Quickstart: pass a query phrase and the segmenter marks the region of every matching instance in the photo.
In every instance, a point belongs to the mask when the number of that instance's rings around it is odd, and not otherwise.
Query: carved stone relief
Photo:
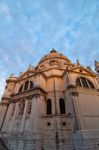
[[[28,100],[27,111],[28,116],[30,114],[31,114],[32,102],[32,100]]]
[[[19,102],[19,107],[18,116],[22,116],[24,112],[25,102],[24,100],[23,100]]]
[[[15,109],[16,104],[14,103],[13,102],[12,109],[11,117],[13,117]]]
[[[19,130],[20,128],[21,123],[21,119],[18,119],[18,117],[15,121],[14,126],[14,130]]]

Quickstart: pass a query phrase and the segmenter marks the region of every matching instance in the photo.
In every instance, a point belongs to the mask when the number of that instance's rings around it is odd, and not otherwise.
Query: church
[[[30,66],[25,72],[21,72],[18,77],[12,75],[6,80],[6,84],[3,96],[2,97],[0,107],[0,150],[99,150],[99,62],[95,62],[95,67],[96,71],[92,71],[90,67],[83,67],[78,60],[77,63],[73,63],[64,55],[60,53],[53,48],[48,54],[41,58],[38,64],[34,67]]]

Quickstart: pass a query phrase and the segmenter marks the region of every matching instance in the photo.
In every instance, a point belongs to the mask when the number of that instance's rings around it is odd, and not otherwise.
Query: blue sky
[[[53,48],[64,54],[69,57],[74,63],[78,57],[81,64],[85,66],[90,66],[93,68],[94,64],[94,60],[99,61],[99,0],[0,0],[0,57],[1,55],[0,62],[0,97],[4,89],[5,79],[12,73],[18,75],[21,71],[25,71],[28,68],[29,64],[36,65],[41,57],[47,53]]]

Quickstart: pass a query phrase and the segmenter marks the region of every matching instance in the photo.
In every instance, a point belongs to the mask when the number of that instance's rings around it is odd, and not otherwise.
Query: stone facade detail
[[[12,75],[6,80],[6,87],[2,99],[0,106],[0,138],[3,143],[5,143],[6,147],[5,149],[14,150],[62,150],[89,150],[87,149],[95,150],[99,149],[99,77],[96,73],[89,69],[84,67],[77,62],[77,64],[73,64],[67,57],[53,49],[49,54],[44,56],[37,65],[36,67],[29,66],[26,72],[21,73],[19,77],[16,77]]]

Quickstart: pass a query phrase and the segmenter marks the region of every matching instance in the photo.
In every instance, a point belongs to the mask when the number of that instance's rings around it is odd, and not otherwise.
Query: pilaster
[[[30,127],[31,131],[35,131],[34,124],[35,126],[36,114],[36,96],[33,96],[32,101],[32,108],[30,118]]]

